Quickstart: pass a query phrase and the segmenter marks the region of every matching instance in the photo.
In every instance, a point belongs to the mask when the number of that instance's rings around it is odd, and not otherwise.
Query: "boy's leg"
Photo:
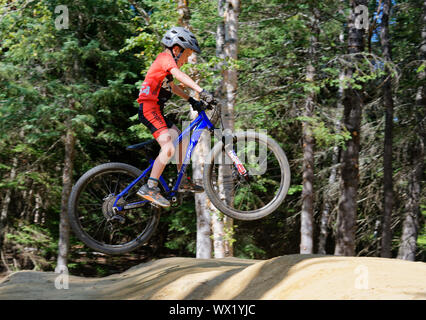
[[[159,182],[158,179],[161,175],[165,167],[175,152],[171,137],[167,129],[165,129],[155,138],[161,147],[161,151],[154,162],[150,177],[147,183],[141,187],[137,193],[139,196],[156,204],[163,207],[170,207],[170,202],[165,198],[161,194],[158,185]]]
[[[174,153],[174,148],[168,128],[172,127],[172,122],[164,117],[161,111],[161,106],[153,102],[145,102],[140,104],[139,113],[139,121],[149,129],[161,147],[161,151],[155,160],[151,174],[151,178],[158,179],[163,171],[166,165]]]
[[[186,153],[189,143],[189,137],[185,137],[178,145],[175,152],[175,156],[177,167],[178,173],[181,168],[186,155]],[[193,183],[185,174],[179,187],[179,192],[203,192],[204,188]],[[174,125],[168,130],[172,137],[172,142],[180,135],[180,130]]]
[[[151,173],[150,177],[158,180],[164,170],[165,167],[168,163],[174,154],[175,150],[173,143],[172,137],[169,130],[165,129],[156,139],[159,144],[160,144],[161,148],[160,152],[157,157],[154,163]]]
[[[182,139],[182,140],[177,146],[175,152],[175,159],[177,167],[178,172],[179,172],[183,162],[189,143],[189,137],[186,137]],[[170,127],[169,132],[172,138],[172,141],[175,141],[177,139],[181,132],[177,127],[173,124],[171,128]]]

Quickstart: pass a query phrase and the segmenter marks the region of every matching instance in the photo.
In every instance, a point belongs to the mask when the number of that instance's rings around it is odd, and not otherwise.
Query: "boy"
[[[159,54],[149,69],[140,90],[139,96],[137,100],[140,105],[139,112],[139,118],[141,122],[149,128],[154,137],[161,146],[161,150],[153,165],[151,173],[147,183],[138,190],[137,195],[162,207],[170,207],[170,202],[160,194],[160,190],[158,186],[159,178],[167,164],[176,151],[173,142],[180,133],[180,130],[168,119],[163,114],[164,103],[171,97],[172,92],[178,95],[189,102],[194,110],[200,111],[203,103],[194,99],[188,95],[178,86],[173,83],[173,78],[175,78],[187,87],[191,88],[200,94],[200,98],[208,103],[213,100],[212,94],[204,90],[195,83],[189,76],[182,72],[179,68],[188,61],[188,57],[194,52],[198,53],[202,52],[194,35],[189,31],[181,27],[172,27],[164,36],[161,42],[165,47],[165,50]],[[179,191],[204,192],[203,188],[193,183],[187,178],[182,180]],[[179,171],[183,161],[181,151],[176,163]],[[183,145],[181,141],[179,149],[187,150],[187,141]],[[170,90],[163,88],[163,81],[166,77],[166,85]]]

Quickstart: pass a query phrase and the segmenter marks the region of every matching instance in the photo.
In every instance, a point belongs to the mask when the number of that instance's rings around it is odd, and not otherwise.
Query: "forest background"
[[[202,49],[195,65],[187,65],[183,71],[195,74],[200,85],[214,92],[224,91],[224,69],[234,70],[238,77],[233,106],[235,130],[263,129],[281,145],[290,161],[292,177],[289,193],[280,209],[266,218],[256,221],[225,221],[221,234],[210,233],[211,257],[218,257],[217,242],[226,247],[225,254],[243,258],[264,259],[287,254],[310,253],[389,257],[425,261],[426,237],[425,225],[424,160],[426,97],[426,1],[416,0],[340,1],[283,0],[209,1],[43,0],[0,0],[0,232],[1,272],[25,269],[54,270],[56,265],[67,194],[66,189],[87,170],[98,164],[111,161],[125,162],[141,168],[147,161],[124,147],[152,138],[150,132],[138,123],[136,98],[145,73],[161,49],[160,38],[173,25],[188,25],[197,37]],[[148,243],[136,251],[122,256],[112,257],[92,252],[71,234],[67,265],[72,274],[105,275],[126,269],[137,263],[170,256],[197,256],[197,222],[199,211],[193,197],[185,197],[183,203],[163,214],[157,231]],[[357,183],[350,213],[343,206],[350,157],[351,143],[360,145],[351,179]],[[225,38],[224,46],[238,44],[237,58],[224,54],[218,45],[218,30],[227,23],[237,23],[237,39]],[[175,96],[168,104],[165,112],[179,124],[191,118],[190,104]],[[358,111],[359,125],[350,128],[354,109]],[[224,222],[223,215],[211,210],[212,221]],[[360,19],[355,13],[368,12],[367,19]],[[233,11],[237,20],[231,21],[225,15]],[[348,235],[353,238],[348,245],[340,242]],[[367,10],[355,11],[360,5]]]

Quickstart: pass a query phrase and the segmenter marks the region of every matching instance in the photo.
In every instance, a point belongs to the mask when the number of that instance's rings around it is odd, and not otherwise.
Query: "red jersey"
[[[161,52],[157,57],[153,63],[150,67],[147,73],[143,83],[141,87],[137,101],[139,104],[145,101],[153,101],[158,102],[158,97],[164,78],[168,75],[170,75],[170,70],[178,67],[173,57],[169,54],[165,52]]]

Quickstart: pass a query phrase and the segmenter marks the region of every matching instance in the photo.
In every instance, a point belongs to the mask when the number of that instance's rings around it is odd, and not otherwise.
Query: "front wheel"
[[[68,202],[68,212],[70,224],[77,237],[89,247],[97,251],[109,254],[122,254],[134,250],[148,241],[158,225],[160,214],[159,209],[147,204],[141,207],[114,212],[113,207],[116,197],[119,193],[142,173],[139,169],[125,163],[107,163],[95,167],[84,174],[77,182],[73,188]],[[119,199],[117,205],[122,206],[134,202],[140,201],[136,194],[144,179],[140,180],[126,195]]]
[[[241,220],[254,220],[262,218],[274,212],[282,203],[288,191],[290,183],[290,168],[285,153],[275,140],[261,133],[248,131],[234,134],[232,148],[235,152],[232,160],[224,146],[222,141],[215,145],[206,159],[204,167],[204,187],[207,195],[215,207],[227,216]],[[241,163],[235,163],[235,154]],[[246,171],[245,175],[240,173]]]

